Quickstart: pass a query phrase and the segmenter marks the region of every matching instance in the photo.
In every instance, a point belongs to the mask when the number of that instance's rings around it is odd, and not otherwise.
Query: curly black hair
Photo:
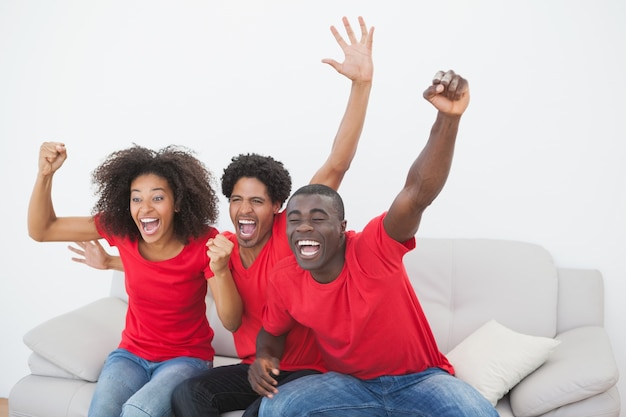
[[[218,206],[219,202],[217,194],[213,187],[214,177],[201,161],[196,158],[193,151],[183,147],[171,145],[157,151],[134,144],[132,147],[111,153],[92,173],[92,179],[98,199],[91,214],[100,213],[102,226],[110,234],[134,240],[140,239],[141,235],[130,213],[130,185],[137,177],[146,174],[153,174],[166,179],[173,192],[177,211],[174,217],[174,233],[186,245],[192,236],[196,238],[205,233],[209,225],[216,222],[219,212]]]
[[[225,168],[221,178],[222,192],[224,196],[230,199],[235,185],[240,178],[245,177],[256,178],[266,186],[269,195],[272,202],[280,202],[281,206],[286,201],[291,191],[291,176],[282,163],[269,156],[264,156],[253,153],[241,154],[232,158],[230,164]]]

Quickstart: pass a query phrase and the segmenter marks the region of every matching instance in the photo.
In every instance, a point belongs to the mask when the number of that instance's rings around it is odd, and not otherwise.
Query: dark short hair
[[[291,191],[291,176],[282,163],[269,156],[264,156],[253,153],[241,154],[232,158],[230,164],[225,168],[221,178],[222,192],[226,198],[230,199],[234,187],[238,180],[244,177],[256,178],[266,186],[270,199],[274,202],[278,202],[282,205],[287,199]]]
[[[290,200],[299,195],[320,195],[327,196],[331,198],[333,203],[333,206],[336,210],[338,214],[339,220],[343,221],[345,217],[345,212],[343,200],[336,190],[332,189],[332,188],[322,184],[310,184],[302,187],[295,191],[290,198]]]

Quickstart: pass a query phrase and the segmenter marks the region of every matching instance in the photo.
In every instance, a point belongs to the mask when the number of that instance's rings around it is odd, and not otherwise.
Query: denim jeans
[[[248,380],[248,373],[249,365],[245,364],[234,365],[217,367],[204,372],[200,375],[184,381],[175,389],[172,398],[172,406],[175,417],[219,417],[221,413],[237,410],[246,410],[243,417],[256,417],[262,398],[252,389]],[[302,376],[320,373],[312,370],[306,370],[291,372],[282,370],[276,378],[279,386]]]
[[[335,416],[350,417],[377,416],[466,417],[498,417],[496,410],[481,394],[468,384],[438,368],[431,368],[421,373],[397,376],[385,376],[367,380],[361,380],[351,376],[330,372],[326,374],[307,376],[284,385],[272,399],[263,398],[259,413],[259,417],[316,416]]]
[[[184,380],[199,374],[212,366],[211,362],[195,358],[185,357],[180,357],[161,362],[153,362],[145,360],[123,349],[116,349],[108,357],[100,374],[88,413],[88,417],[171,417],[171,393],[178,384]]]

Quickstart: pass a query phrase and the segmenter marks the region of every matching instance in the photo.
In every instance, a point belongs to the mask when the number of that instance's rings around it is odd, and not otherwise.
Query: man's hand
[[[469,85],[466,79],[457,74],[454,71],[450,70],[446,72],[442,71],[438,71],[434,77],[431,85],[423,92],[423,97],[430,102],[438,110],[442,113],[452,116],[459,116],[463,114],[469,103]]]
[[[374,27],[372,27],[368,30],[362,17],[357,18],[361,29],[361,38],[358,42],[347,18],[343,17],[342,19],[350,44],[346,42],[335,27],[331,25],[331,31],[345,55],[343,64],[331,59],[323,59],[322,62],[331,65],[336,71],[350,79],[354,82],[371,82],[373,77],[372,46],[373,41]]]
[[[214,274],[217,274],[222,271],[228,269],[228,262],[234,246],[233,242],[232,242],[222,234],[218,234],[213,238],[209,239],[206,244],[207,248],[207,254],[210,259],[210,267]]]
[[[278,391],[276,387],[277,382],[272,375],[278,376],[279,372],[279,360],[276,358],[265,358],[257,357],[255,361],[250,366],[248,373],[248,379],[252,389],[260,395],[265,397],[272,398]]]
[[[39,160],[38,164],[39,168],[39,173],[44,176],[51,175],[59,169],[67,158],[67,152],[64,144],[59,142],[44,142],[40,147]]]

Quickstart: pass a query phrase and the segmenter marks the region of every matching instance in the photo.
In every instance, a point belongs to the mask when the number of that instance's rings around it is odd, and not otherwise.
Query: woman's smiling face
[[[173,192],[167,180],[164,178],[154,174],[142,174],[134,179],[131,184],[130,195],[130,212],[142,236],[143,240],[149,243],[160,241],[164,239],[168,239],[174,235],[174,227],[173,222],[175,211],[175,201]]]

